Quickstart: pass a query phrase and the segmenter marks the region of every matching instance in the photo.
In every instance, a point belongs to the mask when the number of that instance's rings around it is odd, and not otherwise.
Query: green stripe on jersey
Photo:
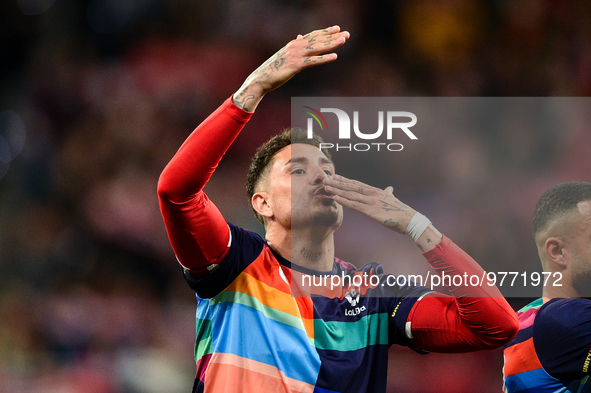
[[[380,344],[388,345],[388,313],[379,313],[365,316],[357,321],[348,322],[336,321],[326,321],[319,319],[314,319],[314,324],[315,334],[314,341],[316,348],[324,350],[353,351],[373,345]]]
[[[543,300],[544,299],[540,298],[536,300],[520,309],[518,312],[522,313],[527,311],[530,309],[534,308],[538,308],[542,306],[543,304]]]
[[[200,337],[200,341],[196,341],[194,351],[195,360],[197,361],[204,356],[213,352],[212,345],[212,324],[210,320],[206,319],[199,319],[199,317],[196,321],[196,337]]]

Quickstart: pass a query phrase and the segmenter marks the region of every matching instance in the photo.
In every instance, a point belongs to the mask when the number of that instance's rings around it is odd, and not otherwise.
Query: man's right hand
[[[317,30],[303,36],[299,35],[276,53],[253,72],[248,77],[240,88],[233,96],[233,102],[239,107],[252,113],[265,94],[281,86],[303,69],[314,66],[331,62],[337,59],[336,53],[325,53],[343,45],[350,36],[349,32],[345,31],[341,32],[338,25],[321,30]]]

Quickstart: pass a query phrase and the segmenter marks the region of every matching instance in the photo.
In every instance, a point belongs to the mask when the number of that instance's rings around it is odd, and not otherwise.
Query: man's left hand
[[[416,211],[407,205],[403,203],[393,195],[393,188],[390,186],[383,190],[366,184],[356,180],[349,179],[339,175],[334,175],[333,177],[329,177],[324,180],[328,192],[334,195],[334,200],[343,206],[363,214],[369,217],[390,229],[402,234],[404,234],[408,224]]]

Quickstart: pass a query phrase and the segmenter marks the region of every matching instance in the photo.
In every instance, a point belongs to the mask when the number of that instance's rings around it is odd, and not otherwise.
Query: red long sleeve
[[[460,284],[447,286],[453,297],[436,294],[430,294],[416,302],[407,319],[410,323],[412,334],[411,343],[419,349],[437,352],[462,352],[495,348],[504,344],[514,337],[518,329],[518,318],[496,286],[488,286],[486,278],[481,285],[472,286],[465,278]],[[435,249],[423,254],[439,275],[470,277],[472,276],[483,277],[484,270],[467,254],[445,236]],[[451,282],[443,280],[446,284]]]
[[[208,266],[223,259],[228,249],[229,233],[225,220],[215,205],[210,201],[202,190],[217,167],[220,160],[253,114],[234,106],[231,97],[196,128],[182,145],[163,171],[158,182],[158,192],[160,207],[172,247],[180,263],[194,275],[199,276],[203,274]]]

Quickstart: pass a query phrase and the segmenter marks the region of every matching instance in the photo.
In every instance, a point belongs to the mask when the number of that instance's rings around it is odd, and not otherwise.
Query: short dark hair
[[[252,204],[252,197],[260,181],[265,175],[276,153],[282,149],[293,143],[302,143],[311,145],[317,147],[325,154],[328,159],[332,159],[330,153],[324,148],[320,148],[323,139],[318,135],[314,133],[310,140],[307,136],[307,131],[298,127],[286,128],[282,133],[273,137],[258,148],[252,160],[247,176],[246,190],[249,204],[256,218],[264,225],[263,217],[257,213]]]
[[[553,186],[543,193],[536,206],[534,211],[533,226],[534,237],[552,220],[577,208],[578,203],[589,200],[591,200],[591,183],[580,181],[568,181],[570,182],[561,183]]]

